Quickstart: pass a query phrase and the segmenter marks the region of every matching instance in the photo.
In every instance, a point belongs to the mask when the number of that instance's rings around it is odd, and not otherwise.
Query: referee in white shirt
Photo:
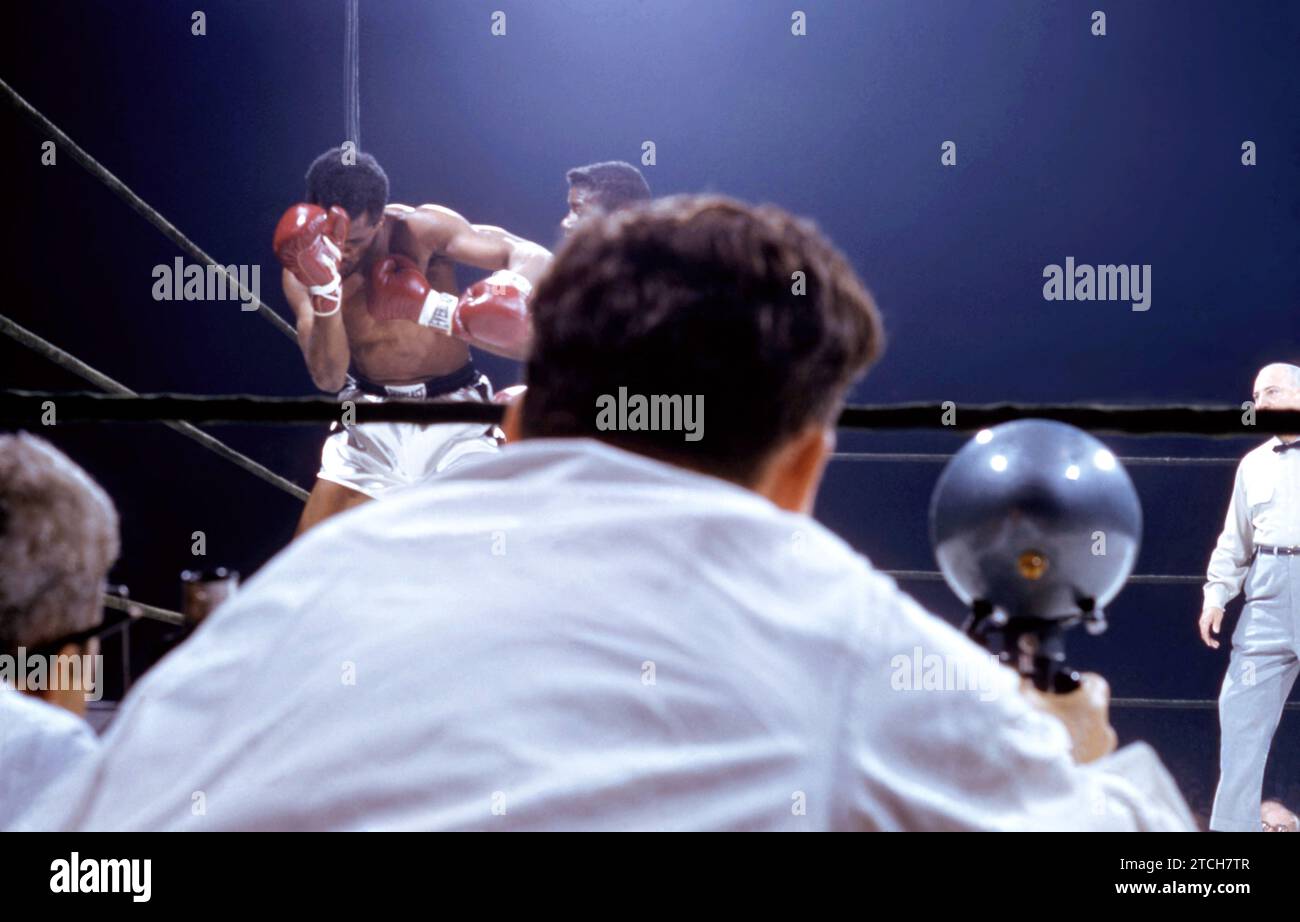
[[[1246,602],[1233,636],[1230,662],[1219,699],[1221,729],[1220,778],[1210,821],[1211,829],[1221,831],[1259,831],[1263,776],[1270,744],[1300,666],[1300,476],[1300,436],[1280,434],[1247,454],[1239,465],[1225,523],[1210,560],[1199,627],[1203,641],[1214,649],[1227,603],[1244,589]],[[1300,409],[1300,366],[1272,363],[1259,371],[1252,397],[1258,410]]]

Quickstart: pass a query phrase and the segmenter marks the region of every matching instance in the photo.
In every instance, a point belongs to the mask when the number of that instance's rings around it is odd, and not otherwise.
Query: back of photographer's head
[[[94,627],[102,618],[102,596],[105,578],[119,551],[118,515],[112,501],[96,482],[64,454],[42,439],[21,433],[0,435],[0,654],[15,655],[18,647],[30,648]]]
[[[589,437],[757,489],[772,464],[799,444],[818,442],[824,453],[847,390],[880,353],[884,337],[874,302],[844,257],[813,225],[772,206],[755,207],[717,196],[682,196],[663,200],[584,223],[564,244],[533,298],[534,338],[518,429],[522,437]],[[703,412],[703,423],[694,434],[672,424],[678,406]]]

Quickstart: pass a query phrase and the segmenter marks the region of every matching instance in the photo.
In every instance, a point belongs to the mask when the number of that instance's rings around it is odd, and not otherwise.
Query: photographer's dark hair
[[[566,178],[570,186],[589,189],[599,207],[608,213],[651,199],[651,193],[648,184],[639,170],[629,163],[622,161],[607,161],[568,170]]]
[[[590,437],[747,485],[754,483],[769,453],[808,425],[833,425],[848,389],[880,353],[884,336],[874,302],[842,254],[812,224],[771,206],[753,207],[717,196],[680,196],[599,218],[580,226],[563,245],[533,298],[534,341],[527,368],[527,390],[520,424],[525,437]],[[601,431],[597,426],[597,399],[625,387],[630,395],[703,395],[703,438],[689,443],[680,431]]]
[[[328,149],[313,161],[306,175],[306,194],[308,202],[327,209],[335,205],[343,207],[352,219],[358,219],[363,213],[369,215],[372,221],[378,221],[388,203],[389,183],[385,172],[372,155],[362,152],[355,153],[355,163],[345,163],[343,148]]]

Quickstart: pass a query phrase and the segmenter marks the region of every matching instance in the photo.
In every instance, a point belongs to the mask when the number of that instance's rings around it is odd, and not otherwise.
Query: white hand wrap
[[[342,280],[340,275],[336,274],[331,281],[323,285],[307,287],[309,294],[314,297],[319,297],[334,304],[333,310],[323,312],[312,309],[316,316],[323,317],[331,316],[339,311],[341,307],[341,290]]]
[[[451,294],[434,290],[430,290],[426,298],[417,323],[423,326],[431,327],[447,334],[451,334],[453,329],[453,318],[459,299]]]

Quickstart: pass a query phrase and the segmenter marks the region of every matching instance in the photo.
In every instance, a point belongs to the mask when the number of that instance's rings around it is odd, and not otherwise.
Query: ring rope
[[[1175,709],[1217,709],[1218,704],[1217,700],[1209,699],[1170,699],[1148,698],[1114,698],[1109,701],[1112,708]],[[1300,702],[1289,702],[1284,704],[1283,709],[1292,712],[1300,710]]]
[[[839,461],[937,463],[944,463],[955,456],[951,453],[858,452],[833,452],[831,458]],[[1117,459],[1126,466],[1229,466],[1234,467],[1240,463],[1239,458],[1204,458],[1169,456],[1124,456]]]
[[[1132,574],[1125,583],[1156,585],[1202,584],[1206,581],[1204,576],[1173,574]],[[943,581],[942,573],[934,570],[901,569],[887,570],[883,569],[877,571],[898,580],[920,582],[936,582]]]
[[[416,399],[387,399],[383,402],[342,401],[329,397],[282,397],[255,395],[207,395],[68,392],[67,391],[0,390],[0,422],[34,423],[40,420],[43,403],[54,402],[60,422],[160,422],[180,420],[210,424],[314,424],[339,422],[346,412],[354,411],[352,421],[359,423],[388,422],[457,423],[499,424],[506,408],[499,404],[464,401],[440,403]]]
[[[240,294],[245,303],[255,304],[259,314],[281,332],[297,342],[295,329],[267,305],[241,284],[237,276],[230,274],[223,265],[210,256],[90,155],[19,94],[4,80],[0,79],[0,87],[13,105],[34,121],[87,170],[178,246],[197,260],[223,273]]]
[[[56,364],[112,394],[108,395],[86,394],[80,396],[98,398],[111,396],[117,399],[134,400],[141,399],[140,395],[8,318],[0,313],[0,331]],[[223,458],[306,503],[309,494],[300,487],[188,422],[176,421],[164,421],[165,425],[186,436]],[[40,424],[43,411],[39,407],[44,400],[65,400],[65,395],[55,392],[48,392],[27,407],[35,412],[23,413],[21,421],[31,425]],[[0,405],[10,398],[6,395],[0,395]],[[56,403],[56,414],[60,412]]]
[[[1013,403],[957,405],[949,400],[939,404],[915,403],[845,406],[838,420],[837,427],[851,429],[937,429],[966,432],[1029,418],[1053,420],[1094,432],[1118,435],[1188,435],[1218,438],[1250,437],[1262,432],[1290,431],[1300,428],[1300,410],[1255,410],[1248,424],[1244,408],[1232,405],[1123,405],[1088,403],[1066,404],[1035,404]]]
[[[132,617],[145,617],[150,619],[177,625],[185,624],[185,619],[181,613],[153,606],[111,594],[105,594],[104,599],[105,607],[125,612]]]
[[[184,420],[193,422],[314,423],[337,421],[346,403],[355,422],[500,423],[505,411],[501,405],[462,401],[444,402],[411,398],[339,403],[336,399],[323,397],[278,397],[258,395],[192,395],[169,393],[124,395],[10,390],[0,394],[0,418],[25,420],[39,418],[42,401],[63,401],[67,418],[79,421],[143,421]],[[1259,437],[1262,433],[1300,429],[1300,410],[1257,410],[1253,425],[1244,424],[1241,411],[1234,407],[1142,406],[997,404],[958,408],[959,424],[942,428],[957,432],[982,429],[995,424],[1028,418],[1053,419],[1096,431],[1137,435],[1179,434],[1227,438]],[[952,409],[938,404],[846,406],[838,421],[839,427],[865,429],[936,428],[935,420]]]

